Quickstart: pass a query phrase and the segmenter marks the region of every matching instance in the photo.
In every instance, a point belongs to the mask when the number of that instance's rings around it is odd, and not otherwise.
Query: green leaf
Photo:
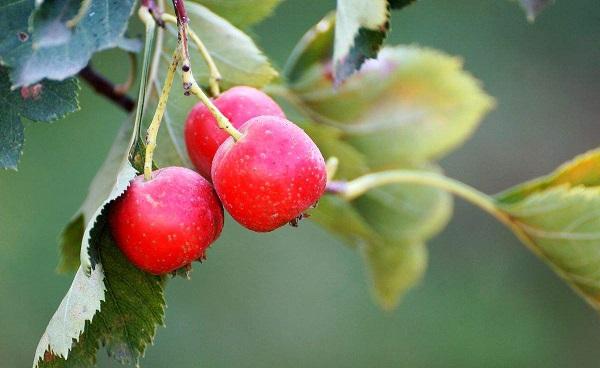
[[[377,60],[369,60],[359,72],[347,79],[345,83],[336,89],[328,76],[327,64],[316,64],[290,87],[303,109],[310,112],[311,117],[329,125],[335,125],[343,131],[346,140],[366,156],[370,166],[374,168],[384,168],[408,164],[413,165],[439,158],[457,147],[467,139],[493,105],[493,100],[482,90],[478,81],[462,69],[462,61],[434,50],[412,46],[396,46],[382,49]]]
[[[388,30],[390,14],[387,0],[338,0],[337,5],[335,35],[335,43],[333,60],[335,73],[334,74],[336,82],[340,83],[359,69],[366,59],[376,57]]]
[[[509,214],[514,225],[524,234],[523,238],[528,246],[545,261],[571,286],[577,291],[596,309],[600,310],[600,249],[600,187],[592,187],[560,185],[552,188],[537,192],[516,203],[504,205],[500,204],[500,209]]]
[[[223,78],[222,85],[227,88],[237,85],[246,85],[260,88],[264,86],[277,76],[277,72],[271,66],[268,59],[256,45],[250,37],[227,21],[201,5],[189,2],[187,9],[190,25],[202,40],[216,64]],[[208,69],[194,43],[190,41],[189,45],[194,75],[200,84],[207,85],[209,76]],[[169,32],[165,36],[163,62],[168,63],[177,42],[177,28],[171,25],[168,28]]]
[[[16,113],[9,111],[0,115],[0,168],[11,169],[16,170],[18,162],[22,152],[22,148],[24,140],[24,129],[19,117]]]
[[[80,268],[71,288],[52,319],[37,348],[33,367],[70,367],[77,368],[94,366],[96,359],[96,353],[100,344],[106,348],[110,356],[122,363],[136,364],[145,351],[145,347],[153,341],[157,326],[164,324],[164,314],[165,304],[163,286],[164,282],[163,278],[146,273],[134,267],[122,254],[110,236],[110,232],[106,229],[98,237],[98,250],[100,262],[89,277],[85,275],[84,270]]]
[[[385,309],[392,309],[406,292],[420,280],[426,268],[427,253],[425,242],[443,229],[451,216],[452,208],[452,198],[447,193],[434,189],[405,184],[397,184],[371,190],[364,195],[349,202],[340,197],[327,195],[321,198],[318,206],[311,213],[311,219],[338,236],[351,246],[357,246],[362,252],[373,283],[373,293],[380,306]]]
[[[332,58],[332,48],[334,41],[335,17],[335,13],[332,12],[327,15],[307,32],[296,45],[290,55],[287,61],[283,72],[289,83],[294,83],[298,81],[308,69],[318,63],[326,63]]]
[[[349,246],[354,247],[358,245],[366,244],[374,240],[379,240],[379,237],[360,214],[350,203],[339,197],[335,196],[323,196],[319,201],[317,207],[311,210],[309,218],[330,232],[336,235],[346,242]]]
[[[97,251],[97,247],[94,246],[93,241],[97,233],[102,232],[105,225],[105,210],[110,203],[122,195],[129,186],[131,181],[137,174],[136,170],[129,161],[127,153],[115,162],[106,162],[107,165],[100,170],[112,171],[116,165],[118,169],[116,176],[108,176],[94,181],[93,185],[98,187],[97,191],[95,187],[91,188],[89,199],[84,204],[83,211],[91,214],[87,220],[81,244],[80,257],[81,266],[86,273],[90,273],[93,268],[97,265],[99,261]],[[110,189],[105,198],[101,196],[103,189]],[[98,200],[101,203],[96,207]]]
[[[525,183],[496,196],[497,205],[499,209],[508,215],[514,230],[522,241],[535,253],[551,266],[553,270],[596,309],[600,310],[600,237],[600,150],[593,150],[563,165],[550,175]]]
[[[203,5],[215,13],[224,18],[236,26],[241,28],[245,28],[258,23],[270,15],[271,15],[275,8],[280,4],[282,0],[192,0]]]
[[[23,128],[20,117],[39,122],[47,122],[59,119],[69,113],[79,109],[77,98],[79,90],[77,79],[69,79],[62,82],[58,82],[45,80],[32,86],[11,90],[10,82],[7,68],[0,67],[0,101],[4,109],[0,118],[0,168],[7,168],[16,169],[21,153],[24,139]]]
[[[104,269],[99,265],[88,277],[80,267],[70,288],[54,314],[39,342],[34,359],[34,368],[40,359],[44,361],[51,360],[54,356],[67,358],[72,347],[74,339],[76,342],[84,331],[87,321],[91,321],[95,314],[101,307],[101,302],[105,300],[104,275]]]
[[[45,78],[56,80],[62,80],[77,73],[87,64],[93,53],[109,48],[116,47],[125,30],[134,5],[134,0],[98,0],[92,2],[87,14],[72,30],[70,37],[61,40],[59,44],[46,47],[36,47],[31,37],[14,48],[6,50],[2,55],[3,62],[12,67],[11,74],[11,79],[16,86],[21,86],[33,84]],[[54,10],[60,8],[69,9],[69,15],[73,8],[72,4],[73,0],[60,0],[56,2],[43,2],[42,8],[48,7],[50,13],[54,14]],[[22,20],[14,23],[18,27],[7,31],[9,35],[22,31]],[[34,19],[34,34],[36,31],[36,23]]]
[[[34,9],[34,0],[3,0],[0,6],[0,64],[5,64],[4,58],[7,53],[20,47],[31,37],[28,28],[28,22],[30,15]]]
[[[426,240],[437,234],[447,225],[452,213],[452,197],[447,193],[438,189],[416,185],[404,184],[395,184],[373,189],[356,199],[352,203],[372,229],[389,241],[400,241],[408,239],[415,239]],[[440,171],[433,166],[432,170]]]
[[[343,132],[339,129],[333,127],[320,124],[302,122],[297,124],[312,138],[325,158],[336,157],[339,161],[339,165],[336,174],[336,178],[341,179],[352,179],[369,172],[369,168],[367,164],[365,156],[343,140]]]
[[[520,4],[525,11],[529,21],[534,21],[537,15],[547,6],[551,4],[554,0],[519,0]]]
[[[71,221],[65,228],[60,237],[60,262],[58,268],[60,272],[72,271],[77,270],[80,264],[80,250],[85,231],[86,225],[91,223],[94,219],[97,212],[111,195],[113,189],[122,166],[128,155],[129,149],[130,138],[133,133],[133,125],[130,119],[126,119],[123,123],[104,162],[92,181],[88,190],[88,194],[79,210],[76,213]],[[128,174],[132,177],[135,176],[135,172]]]
[[[501,193],[496,196],[502,203],[514,203],[520,201],[537,192],[557,186],[564,185],[569,185],[573,186],[580,185],[591,187],[600,185],[600,149],[595,149],[578,156],[569,162],[562,165],[552,173],[546,176],[529,181]]]
[[[74,218],[67,224],[59,236],[59,263],[56,270],[61,273],[77,271],[80,265],[80,248],[85,229],[85,216],[81,213],[78,212]]]
[[[32,19],[32,47],[35,49],[56,46],[66,43],[70,40],[72,33],[72,29],[67,26],[67,22],[75,17],[78,13],[82,5],[82,0],[62,0],[60,1],[44,2],[33,12]]]
[[[250,37],[223,19],[201,5],[193,3],[187,3],[187,9],[191,27],[197,32],[206,46],[218,67],[222,77],[221,85],[226,88],[238,85],[245,85],[261,88],[272,80],[277,74],[267,59],[254,43]],[[193,106],[200,101],[194,96],[185,96],[179,82],[180,78],[176,76],[158,137],[158,147],[154,157],[159,167],[172,165],[191,166],[188,158],[183,136],[183,128],[187,115]],[[151,99],[150,103],[156,105],[160,94],[171,58],[177,43],[177,31],[175,27],[169,25],[162,45],[156,45],[157,51],[160,55],[157,75],[150,81]],[[200,54],[194,44],[189,42],[193,74],[201,85],[208,85],[208,70]],[[145,121],[151,120],[154,109],[148,108],[146,112]]]
[[[335,34],[335,42],[333,60],[335,81],[338,85],[360,68],[367,59],[376,57],[390,27],[390,8],[399,9],[413,2],[409,0],[338,0],[337,4]]]
[[[374,244],[369,247],[365,247],[361,248],[363,257],[372,282],[372,290],[375,298],[380,306],[385,310],[391,310],[396,307],[405,293],[412,288],[422,279],[427,267],[427,250],[425,244],[417,241],[406,241],[391,244],[385,243]]]

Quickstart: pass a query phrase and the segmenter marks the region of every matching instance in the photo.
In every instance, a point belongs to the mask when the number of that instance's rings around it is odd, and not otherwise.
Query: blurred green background
[[[142,362],[142,367],[598,367],[600,363],[600,318],[498,223],[472,207],[458,201],[454,219],[442,235],[430,242],[430,267],[423,283],[407,295],[398,309],[385,314],[372,302],[359,255],[308,221],[298,229],[286,228],[267,235],[250,233],[229,221],[222,237],[210,250],[208,263],[195,265],[192,280],[175,279],[168,286],[167,328],[161,328]],[[600,9],[598,0],[558,0],[531,25],[514,2],[501,0],[424,0],[393,16],[393,30],[388,43],[418,43],[464,57],[467,69],[483,81],[486,91],[497,98],[498,105],[467,144],[442,162],[448,174],[491,194],[548,171],[577,154],[598,146],[600,134]],[[82,110],[55,124],[27,124],[25,149],[19,172],[0,172],[0,367],[29,367],[37,342],[72,280],[70,275],[56,275],[58,233],[83,200],[88,185],[108,149],[125,114],[84,87],[81,100]],[[303,32],[336,4],[330,0],[287,0],[277,9],[276,14],[255,29],[256,40],[280,67]],[[120,79],[127,73],[127,57],[114,51],[96,57],[95,65]],[[101,352],[99,367],[115,367]]]

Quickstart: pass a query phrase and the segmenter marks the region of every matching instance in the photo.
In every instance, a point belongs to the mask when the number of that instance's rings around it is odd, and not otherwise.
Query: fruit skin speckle
[[[315,204],[324,192],[326,183],[326,171],[324,159],[318,148],[304,131],[291,122],[283,118],[274,116],[260,116],[250,120],[239,129],[244,136],[236,143],[230,137],[219,147],[213,161],[212,176],[215,188],[225,208],[233,218],[248,229],[259,232],[271,231],[297,218],[306,210]]]
[[[202,102],[198,102],[190,112],[186,120],[184,131],[185,142],[191,161],[199,172],[210,181],[211,167],[214,155],[220,145],[230,136],[219,128],[214,117]],[[254,88],[245,86],[237,86],[228,90],[213,101],[215,105],[230,121],[234,127],[238,128],[251,118],[263,115],[270,115],[285,118],[285,114],[276,102],[263,92]]]
[[[154,171],[152,180],[146,182],[141,175],[135,178],[123,196],[116,200],[111,206],[108,218],[110,227],[116,243],[130,261],[139,268],[153,274],[163,274],[177,270],[204,256],[205,251],[220,235],[223,225],[223,208],[210,183],[199,174],[189,169],[180,167],[169,167]]]

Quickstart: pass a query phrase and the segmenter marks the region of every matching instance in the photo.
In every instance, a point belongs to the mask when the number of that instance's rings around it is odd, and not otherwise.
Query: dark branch
[[[178,33],[181,43],[183,50],[184,55],[186,60],[185,59],[182,67],[185,71],[189,70],[189,65],[186,65],[187,60],[189,60],[189,56],[187,36],[187,25],[189,20],[185,6],[185,0],[172,0],[173,5],[175,13],[178,23]]]
[[[133,111],[136,101],[125,94],[118,92],[114,84],[93,69],[89,63],[86,67],[79,72],[79,76],[85,81],[99,94],[104,96],[118,105],[128,112]]]

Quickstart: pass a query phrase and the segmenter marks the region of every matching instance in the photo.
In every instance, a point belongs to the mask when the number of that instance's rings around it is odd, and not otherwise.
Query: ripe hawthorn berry
[[[288,120],[275,116],[262,116],[251,119],[240,127],[243,137],[235,143],[233,138],[229,138],[220,146],[215,155],[212,168],[212,178],[215,189],[225,208],[233,218],[248,229],[260,232],[268,232],[296,219],[317,202],[325,190],[326,180],[326,171],[324,159],[318,148],[304,131]]]
[[[206,178],[210,180],[211,167],[214,155],[218,148],[229,136],[217,126],[215,118],[202,102],[198,102],[190,112],[185,122],[184,135],[189,156],[196,169]],[[263,92],[254,88],[245,86],[237,86],[228,90],[213,101],[215,105],[230,121],[234,127],[238,128],[248,120],[257,116],[270,115],[285,118],[285,114],[276,102]]]
[[[130,261],[139,268],[153,274],[162,274],[174,271],[203,257],[206,249],[217,239],[221,232],[224,219],[222,206],[210,183],[199,174],[189,169],[180,167],[168,167],[154,171],[152,180],[146,181],[142,175],[136,177],[123,195],[112,204],[108,217],[109,225],[116,243]]]

